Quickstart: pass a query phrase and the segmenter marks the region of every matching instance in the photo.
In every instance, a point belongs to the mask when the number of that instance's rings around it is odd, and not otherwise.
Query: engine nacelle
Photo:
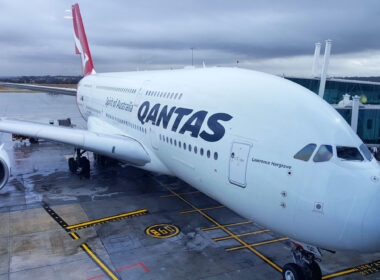
[[[9,177],[11,173],[11,169],[10,162],[9,158],[4,148],[2,147],[5,145],[0,145],[0,189],[1,189],[5,186],[8,181]]]

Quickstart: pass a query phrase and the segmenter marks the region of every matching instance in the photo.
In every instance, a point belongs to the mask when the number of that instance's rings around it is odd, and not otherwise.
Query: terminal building
[[[372,82],[330,78],[326,80],[325,92],[324,93],[323,98],[335,108],[346,120],[351,125],[352,111],[352,106],[345,106],[339,103],[344,99],[344,95],[349,95],[350,97],[359,96],[360,103],[357,122],[357,133],[362,140],[367,144],[371,144],[375,146],[380,145],[380,83]],[[318,94],[320,82],[320,78],[310,78],[286,77],[285,78],[301,85]]]
[[[376,82],[353,80],[345,79],[327,78],[327,72],[332,42],[331,40],[326,40],[325,52],[321,72],[319,72],[319,66],[321,43],[316,43],[315,48],[313,64],[311,76],[303,78],[299,77],[284,77],[310,90],[318,95],[329,103],[339,112],[358,135],[368,146],[380,147],[380,83]]]

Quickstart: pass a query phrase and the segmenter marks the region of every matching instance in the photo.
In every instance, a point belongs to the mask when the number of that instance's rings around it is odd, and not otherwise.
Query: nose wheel
[[[294,263],[287,263],[283,268],[283,279],[286,280],[295,280],[304,279],[303,277],[303,273],[301,267]]]
[[[300,246],[296,246],[292,250],[293,258],[295,263],[290,263],[286,264],[283,268],[282,274],[284,280],[322,280],[322,275],[321,270],[317,262],[317,259],[314,254],[310,252],[305,250]]]

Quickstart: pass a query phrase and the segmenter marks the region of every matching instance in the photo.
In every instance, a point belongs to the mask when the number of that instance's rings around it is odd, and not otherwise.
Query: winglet
[[[73,24],[74,28],[74,34],[75,48],[76,54],[81,54],[82,67],[84,76],[94,74],[96,73],[93,64],[91,55],[88,44],[87,39],[84,28],[80,11],[78,4],[74,4],[72,7]]]

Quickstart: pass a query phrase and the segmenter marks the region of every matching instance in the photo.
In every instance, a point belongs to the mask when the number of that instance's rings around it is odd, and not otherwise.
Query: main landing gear
[[[72,173],[80,175],[81,179],[82,177],[89,178],[90,176],[90,163],[87,157],[83,156],[86,151],[78,148],[75,148],[75,153],[74,157],[69,158],[68,161],[69,169]]]
[[[314,247],[308,246],[313,252],[305,250],[304,247],[296,243],[293,243],[294,247],[292,250],[293,258],[295,263],[290,263],[286,264],[283,268],[283,272],[282,272],[284,280],[322,280],[322,275],[321,270],[317,262],[321,259],[316,258],[315,254],[321,256],[319,251],[320,250]]]

